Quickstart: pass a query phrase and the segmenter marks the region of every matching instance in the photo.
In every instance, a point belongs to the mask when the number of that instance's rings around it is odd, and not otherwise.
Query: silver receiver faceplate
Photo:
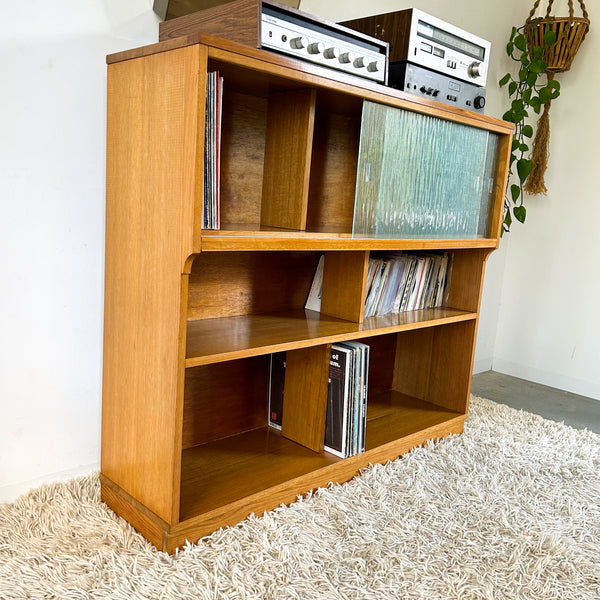
[[[478,86],[485,87],[488,71],[491,43],[479,37],[442,20],[416,9],[412,9],[413,16],[411,21],[407,55],[406,60],[462,80]]]
[[[386,82],[387,55],[375,46],[350,39],[343,35],[337,36],[333,33],[295,20],[288,20],[285,15],[270,14],[263,8],[261,19],[261,46],[327,67],[382,83]],[[378,44],[382,43],[378,40],[374,40]]]

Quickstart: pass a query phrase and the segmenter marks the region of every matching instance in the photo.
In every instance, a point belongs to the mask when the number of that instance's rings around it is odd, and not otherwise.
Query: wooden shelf
[[[245,224],[228,224],[220,230],[202,230],[202,251],[207,252],[265,250],[347,250],[387,250],[391,251],[406,250],[423,250],[481,248],[495,249],[498,244],[497,240],[488,238],[458,239],[383,239],[355,236],[351,233],[330,228],[326,231],[302,231]]]
[[[184,451],[182,461],[181,520],[202,514],[265,490],[339,461],[340,459],[327,453],[319,454],[283,437],[280,433],[268,426],[189,449]]]
[[[368,318],[361,324],[332,317],[309,310],[299,310],[273,315],[255,315],[190,321],[187,326],[186,367],[190,367],[270,353],[349,340],[356,340],[367,337],[477,319],[477,313],[448,308],[434,308]]]
[[[287,439],[271,428],[265,427],[192,448],[183,452],[180,520],[185,521],[258,494],[269,495],[292,480],[306,477],[305,492],[312,488],[310,482],[335,480],[337,469],[342,469],[349,460],[354,470],[368,465],[377,454],[377,460],[381,460],[381,449],[392,445],[384,451],[385,460],[398,457],[394,444],[401,444],[404,438],[451,423],[465,416],[458,413],[393,391],[372,396],[368,402],[367,451],[344,461],[326,452],[317,453]]]

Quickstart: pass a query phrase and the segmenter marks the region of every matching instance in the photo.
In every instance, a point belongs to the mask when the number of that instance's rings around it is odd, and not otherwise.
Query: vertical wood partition
[[[285,404],[283,414],[282,435],[317,452],[323,452],[324,441],[326,408],[331,345],[327,344],[314,347],[288,351],[286,357],[286,369],[284,393]]]
[[[307,208],[315,109],[316,92],[313,88],[304,90],[272,93],[269,98],[265,153],[265,161],[263,183],[263,200],[261,216],[261,224],[265,226],[301,230],[306,230]]]
[[[366,281],[369,259],[369,252],[327,252],[325,257],[321,313],[355,322],[362,323],[364,319],[364,307],[366,292]]]

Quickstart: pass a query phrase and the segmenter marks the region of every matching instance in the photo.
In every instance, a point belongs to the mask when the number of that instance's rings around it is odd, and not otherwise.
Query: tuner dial
[[[479,109],[480,109],[484,108],[486,101],[485,97],[481,96],[476,96],[473,101],[474,108]]]
[[[324,46],[322,42],[317,41],[317,42],[310,43],[307,48],[309,54],[319,54],[323,53],[324,49]]]
[[[308,39],[304,36],[300,36],[290,40],[290,46],[295,49],[302,49],[308,46]]]
[[[335,47],[331,47],[324,50],[323,54],[326,59],[332,59],[337,58],[340,56],[340,52],[339,48]]]
[[[338,59],[340,63],[344,64],[351,63],[354,61],[354,54],[351,52],[344,52],[340,54]]]
[[[354,67],[359,68],[365,67],[365,57],[361,56],[360,56],[356,58],[355,59],[353,62]]]
[[[367,69],[370,72],[375,72],[382,71],[383,69],[383,65],[384,64],[379,61],[373,61],[368,64]]]
[[[469,65],[468,69],[468,73],[470,77],[475,78],[480,77],[482,73],[481,72],[481,63],[477,62],[473,62]]]

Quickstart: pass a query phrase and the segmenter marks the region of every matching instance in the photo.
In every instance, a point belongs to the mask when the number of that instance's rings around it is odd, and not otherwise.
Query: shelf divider
[[[325,258],[321,313],[356,322],[362,323],[364,316],[364,307],[366,291],[366,282],[369,259],[369,251],[355,251],[353,252],[327,252]]]
[[[330,357],[330,344],[288,351],[286,357],[286,370],[284,394],[285,402],[282,424],[282,435],[316,452],[322,452],[324,444],[326,408]]]
[[[263,181],[263,201],[261,215],[261,225],[299,230],[306,230],[307,209],[316,97],[316,89],[306,89],[272,93],[269,97],[265,152],[265,161]]]

